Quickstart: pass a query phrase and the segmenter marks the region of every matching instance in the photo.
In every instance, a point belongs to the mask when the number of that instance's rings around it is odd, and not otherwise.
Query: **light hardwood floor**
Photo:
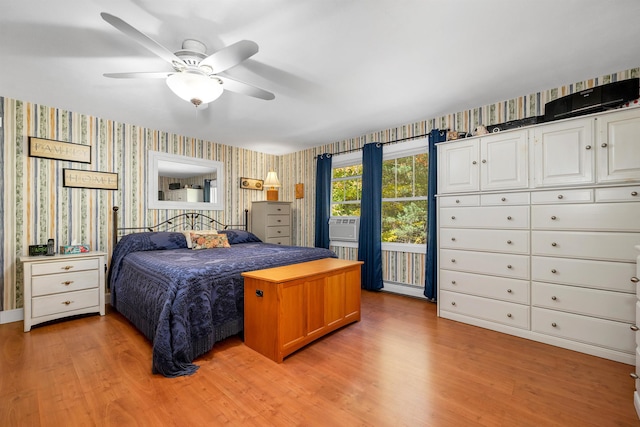
[[[22,333],[22,322],[0,325],[0,426],[208,426],[227,425],[290,426],[639,426],[632,403],[633,381],[629,376],[634,367],[435,317],[435,305],[420,300],[384,293],[362,292],[363,320],[320,339],[277,364],[248,348],[237,338],[226,339],[196,363],[201,366],[194,376],[170,379],[150,374],[151,346],[119,313],[110,310],[105,317],[92,316],[34,328],[30,333]]]

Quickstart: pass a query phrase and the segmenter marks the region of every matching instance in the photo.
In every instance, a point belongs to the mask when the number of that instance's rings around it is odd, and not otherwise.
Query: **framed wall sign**
[[[39,138],[30,136],[29,139],[29,156],[59,160],[63,160],[91,164],[91,146]]]
[[[118,190],[118,174],[116,173],[90,171],[64,168],[63,171],[63,186],[68,187],[85,188],[111,190]]]
[[[241,177],[240,180],[240,188],[245,189],[250,189],[262,191],[263,189],[263,181],[264,180]]]

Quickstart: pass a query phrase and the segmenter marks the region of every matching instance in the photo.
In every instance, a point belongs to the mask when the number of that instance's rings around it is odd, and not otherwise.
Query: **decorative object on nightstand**
[[[33,325],[80,314],[95,313],[105,314],[105,275],[106,253],[94,251],[82,253],[64,255],[60,254],[47,257],[35,256],[22,256],[20,259],[24,266],[24,332],[29,331]]]
[[[268,188],[267,193],[267,201],[278,201],[278,191],[276,188],[281,186],[277,176],[276,172],[272,170],[268,174],[264,182],[264,186]]]
[[[252,203],[251,208],[251,232],[266,243],[273,243],[287,245],[291,245],[291,202],[277,201],[257,201]]]

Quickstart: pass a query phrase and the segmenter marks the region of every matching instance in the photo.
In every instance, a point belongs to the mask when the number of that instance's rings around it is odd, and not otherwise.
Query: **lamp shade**
[[[278,179],[277,175],[275,171],[270,171],[267,176],[263,184],[266,187],[280,187],[281,185]]]
[[[222,94],[223,90],[222,85],[218,79],[212,78],[197,70],[187,70],[175,73],[169,76],[166,80],[168,86],[177,96],[197,106],[202,104],[206,104],[215,100]]]

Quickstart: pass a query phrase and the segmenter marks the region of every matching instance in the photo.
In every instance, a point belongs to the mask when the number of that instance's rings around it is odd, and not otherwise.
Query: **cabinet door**
[[[528,172],[527,139],[528,131],[511,132],[482,137],[480,141],[480,177],[482,190],[492,190],[522,188],[527,188],[529,183],[528,178]]]
[[[438,146],[438,156],[439,160],[438,175],[438,193],[447,193],[473,191],[479,191],[479,172],[478,157],[479,155],[478,140],[464,140]]]
[[[632,180],[640,180],[640,109],[633,109],[611,114],[603,115],[597,119],[598,181],[599,183],[622,182]]]
[[[593,127],[594,119],[579,119],[553,124],[536,127],[534,131],[534,178],[536,186],[552,186],[594,182],[594,168],[595,164],[593,144],[594,144]]]

